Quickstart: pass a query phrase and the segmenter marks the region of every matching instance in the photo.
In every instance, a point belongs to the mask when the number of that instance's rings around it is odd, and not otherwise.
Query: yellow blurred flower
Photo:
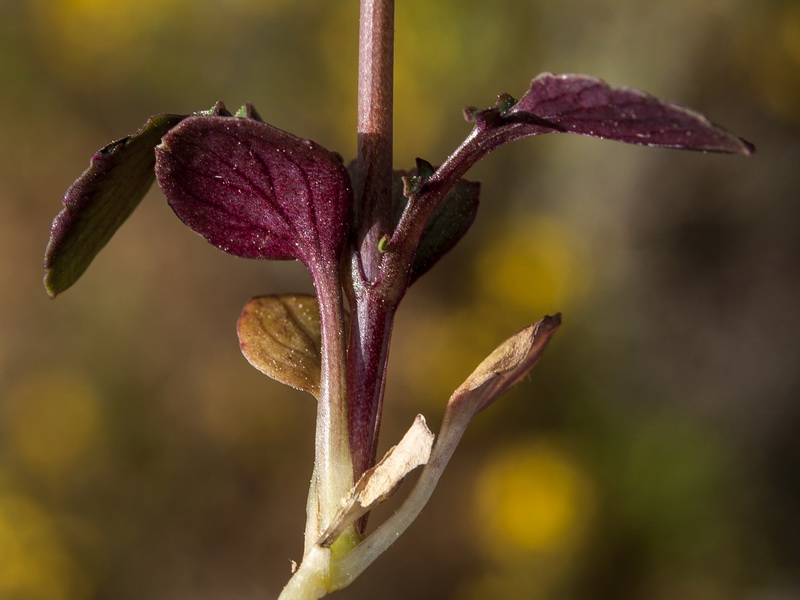
[[[476,285],[482,294],[494,299],[505,310],[515,310],[534,319],[542,315],[565,310],[585,295],[589,284],[589,276],[579,243],[563,223],[550,216],[526,216],[512,223],[508,223],[486,239],[491,241],[476,263]]]
[[[0,493],[0,597],[5,599],[46,600],[79,600],[89,597],[89,584],[86,575],[69,555],[50,517],[40,507],[21,494]]]
[[[99,0],[40,0],[35,4],[34,17],[51,49],[56,50],[65,62],[74,66],[86,66],[93,61],[110,55],[122,58],[136,48],[157,25],[183,4],[185,0],[118,0],[114,2]]]
[[[158,71],[166,73],[179,68],[174,61],[175,56],[183,54],[188,70],[215,45],[226,45],[220,52],[227,50],[226,40],[235,39],[237,32],[248,24],[265,18],[289,5],[292,0],[205,0],[201,3],[185,0],[32,0],[31,17],[41,45],[55,71],[73,84],[99,89],[108,85],[131,84],[132,78],[141,79],[143,72]],[[186,40],[191,40],[191,49],[187,51]]]
[[[576,237],[557,219],[545,216],[525,216],[487,236],[485,248],[472,266],[474,273],[470,283],[475,289],[463,303],[459,298],[444,306],[430,305],[414,312],[413,318],[406,320],[402,314],[399,329],[403,334],[396,337],[394,351],[403,367],[404,384],[410,391],[412,402],[429,402],[432,408],[442,408],[451,393],[494,347],[516,330],[548,314],[570,309],[583,299],[589,290],[590,276],[586,267],[590,261]]]
[[[521,443],[498,452],[484,467],[477,480],[476,489],[476,519],[480,549],[491,557],[503,562],[512,556],[536,554],[566,554],[578,548],[586,537],[594,503],[594,489],[586,473],[554,442],[537,441]]]
[[[740,36],[740,62],[747,70],[755,93],[760,97],[766,108],[776,116],[794,124],[800,123],[800,5],[796,2],[780,2],[767,5],[755,5],[744,34]]]
[[[461,600],[481,600],[485,598],[502,598],[506,600],[531,600],[558,597],[580,557],[580,550],[585,547],[595,509],[595,489],[589,477],[560,444],[552,440],[531,441],[527,440],[504,448],[491,457],[478,475],[475,493],[475,538],[478,549],[486,558],[486,566],[465,581],[457,595]]]

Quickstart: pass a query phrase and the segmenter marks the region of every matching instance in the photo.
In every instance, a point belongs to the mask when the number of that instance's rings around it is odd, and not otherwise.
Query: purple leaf
[[[161,114],[153,116],[135,133],[108,144],[92,157],[89,168],[70,186],[63,200],[64,208],[53,221],[49,243],[46,250],[44,265],[45,271],[44,284],[49,295],[53,297],[69,288],[86,270],[94,258],[137,206],[154,181],[155,149],[164,134],[188,115]],[[230,115],[222,102],[218,102],[210,109],[195,114],[212,115]]]
[[[427,220],[410,266],[409,286],[427,272],[462,239],[476,218],[479,205],[480,183],[461,179],[457,181],[440,202]],[[414,195],[416,185],[421,185],[430,174],[420,174],[419,167],[408,171],[393,171],[393,219],[396,226],[408,202],[408,198]],[[433,167],[421,159],[417,159],[418,164],[425,165],[433,172]]]
[[[390,242],[402,254],[414,251],[423,238],[423,227],[448,193],[478,161],[503,144],[530,136],[551,133],[573,133],[634,144],[710,152],[734,153],[748,155],[756,150],[751,143],[714,124],[703,115],[679,104],[662,100],[641,91],[624,87],[611,87],[600,79],[583,75],[542,73],[534,79],[528,92],[518,101],[506,94],[501,95],[494,106],[483,110],[467,107],[464,112],[466,119],[476,123],[470,134],[454,152],[430,176],[414,182],[409,191],[414,202],[409,202]]]
[[[94,258],[137,206],[154,181],[155,148],[163,135],[185,117],[181,115],[157,115],[149,118],[145,125],[134,134],[113,142],[100,150],[92,157],[89,168],[70,186],[63,200],[64,208],[54,219],[44,261],[44,283],[49,296],[54,297],[74,284],[86,270]]]
[[[314,142],[297,137],[254,118],[195,116],[186,119],[166,135],[157,150],[156,172],[159,184],[176,214],[190,228],[224,251],[241,257],[261,259],[299,259],[315,274],[321,269],[335,269],[349,226],[352,192],[348,174],[339,157]]]
[[[634,144],[713,152],[750,154],[756,149],[751,143],[712,123],[703,115],[682,105],[659,99],[637,89],[610,86],[600,79],[583,75],[542,73],[533,80],[529,91],[516,103],[508,96],[501,96],[495,107],[482,111],[468,109],[467,118],[477,121],[479,128],[504,128],[506,136],[500,143],[532,135],[555,132],[573,133]]]

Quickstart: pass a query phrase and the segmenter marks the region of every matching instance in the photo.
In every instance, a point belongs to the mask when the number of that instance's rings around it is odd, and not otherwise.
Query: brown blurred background
[[[789,600],[800,597],[800,276],[800,3],[795,0],[397,0],[396,166],[412,167],[415,155],[439,163],[470,130],[459,114],[463,105],[489,106],[500,91],[519,96],[539,71],[584,72],[687,104],[756,143],[760,151],[750,159],[640,148],[570,136],[544,136],[500,149],[470,175],[484,184],[477,225],[463,243],[415,287],[398,319],[381,448],[393,444],[419,411],[436,430],[447,395],[501,339],[544,314],[563,310],[565,323],[530,380],[477,418],[425,513],[404,537],[340,598],[495,599]],[[52,302],[41,287],[42,253],[63,193],[97,148],[138,128],[151,113],[203,110],[223,98],[232,109],[251,99],[265,120],[352,157],[354,152],[357,2],[309,0],[3,0],[0,22],[0,504],[0,597],[4,600],[252,600],[275,597],[301,554],[305,496],[311,468],[314,401],[260,376],[239,354],[234,327],[241,305],[254,294],[310,290],[309,277],[298,264],[249,262],[222,254],[183,227],[154,189],[76,287]]]

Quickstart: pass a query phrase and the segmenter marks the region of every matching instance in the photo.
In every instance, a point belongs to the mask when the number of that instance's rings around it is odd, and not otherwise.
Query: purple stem
[[[375,293],[368,293],[356,302],[356,309],[351,318],[350,343],[348,354],[349,432],[354,474],[356,479],[366,470],[374,465],[382,410],[389,345],[397,303],[381,301]]]
[[[352,285],[349,298],[352,312],[348,360],[348,416],[350,445],[356,479],[374,463],[385,382],[386,364],[394,314],[402,293],[388,299],[380,289],[382,254],[378,248],[380,240],[391,232],[393,47],[394,37],[394,0],[361,0],[360,7],[358,110],[358,136],[356,206],[357,238],[351,265]]]
[[[377,279],[380,263],[380,254],[377,249],[378,243],[382,237],[390,232],[390,214],[392,174],[393,76],[394,0],[361,0],[360,7],[358,103],[357,175],[356,204],[358,211],[358,234],[360,259],[363,279],[372,283]]]
[[[382,409],[390,338],[396,309],[406,290],[409,281],[410,265],[426,223],[435,208],[450,188],[478,159],[505,141],[498,135],[481,136],[477,127],[462,145],[434,174],[424,185],[420,195],[411,199],[390,243],[391,249],[383,254],[377,252],[377,245],[368,248],[362,245],[362,254],[377,254],[377,277],[371,280],[366,277],[363,266],[356,258],[352,265],[354,283],[350,300],[353,307],[348,355],[349,431],[354,473],[356,479],[375,462]]]

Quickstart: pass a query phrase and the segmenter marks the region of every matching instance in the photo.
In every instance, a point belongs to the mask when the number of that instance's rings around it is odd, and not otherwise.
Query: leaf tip
[[[756,145],[749,141],[745,139],[740,137],[739,140],[741,148],[739,153],[745,156],[749,156],[756,153],[757,149]]]
[[[534,336],[543,333],[547,333],[555,330],[562,324],[562,313],[558,312],[553,315],[545,315],[540,321],[535,324],[535,331]]]
[[[473,372],[453,394],[448,402],[448,411],[463,412],[469,420],[476,414],[491,405],[495,400],[525,377],[537,363],[553,335],[561,323],[561,312],[543,317],[537,322],[522,329],[500,344]]]
[[[46,292],[49,298],[54,299],[59,294],[59,290],[54,286],[52,284],[49,272],[46,272],[43,279],[43,284]]]

